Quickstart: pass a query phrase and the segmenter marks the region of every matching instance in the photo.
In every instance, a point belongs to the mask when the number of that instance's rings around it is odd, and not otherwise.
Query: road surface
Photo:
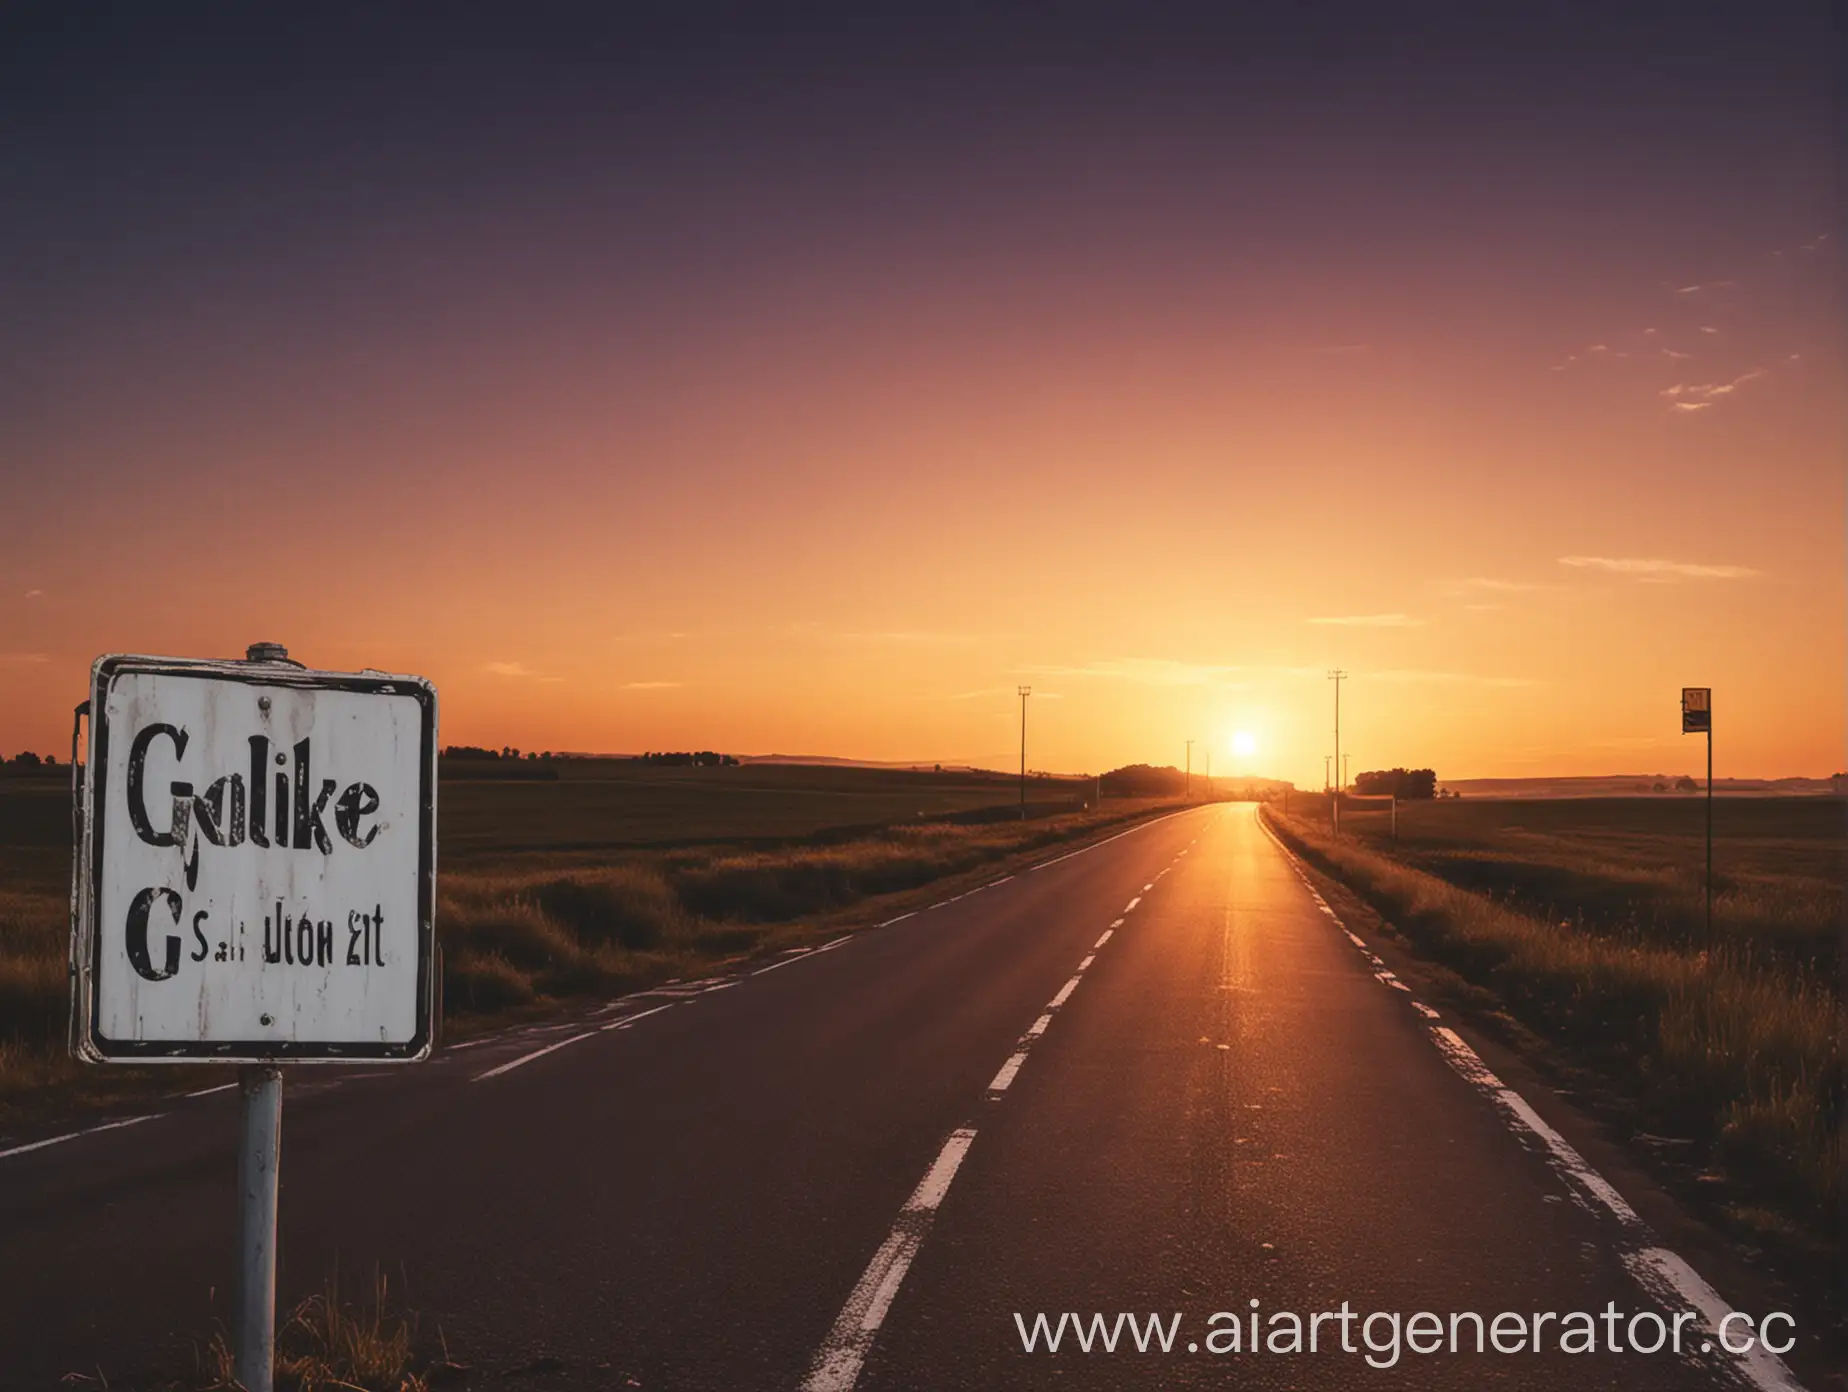
[[[377,1265],[482,1386],[683,1389],[1125,1387],[1695,1388],[1780,1385],[1776,1359],[1729,1360],[1691,1355],[1608,1353],[1606,1310],[1676,1312],[1712,1294],[1593,1171],[1336,917],[1247,805],[1178,814],[771,968],[624,999],[555,1026],[509,1032],[414,1069],[293,1073],[284,1110],[281,1281],[285,1303]],[[233,1237],[235,1090],[148,1107],[149,1119],[21,1151],[56,1132],[0,1140],[0,1387],[48,1388],[73,1372],[138,1386],[227,1313]],[[1554,1312],[1542,1352],[1479,1352],[1467,1318],[1452,1355],[1446,1322],[1459,1313]],[[1438,1316],[1440,1352],[1388,1354],[1389,1314]],[[1371,1352],[1358,1319],[1315,1322],[1316,1352],[1287,1353],[1289,1325],[1343,1306],[1373,1323]],[[1564,1315],[1595,1313],[1598,1353],[1558,1352]],[[1090,1336],[1094,1313],[1113,1327],[1133,1313],[1150,1348]]]

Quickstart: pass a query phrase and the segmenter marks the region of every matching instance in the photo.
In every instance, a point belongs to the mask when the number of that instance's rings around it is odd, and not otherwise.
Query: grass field
[[[1626,1100],[1634,1134],[1686,1150],[1682,1164],[1754,1238],[1833,1248],[1848,1184],[1844,1163],[1841,957],[1845,808],[1836,798],[1718,800],[1714,825],[1716,892],[1711,932],[1704,915],[1705,811],[1699,799],[1470,800],[1401,804],[1395,844],[1386,810],[1343,809],[1341,840],[1330,836],[1327,799],[1299,794],[1274,822],[1309,857],[1367,899],[1411,948],[1492,995],[1493,1004],[1606,1082]]]
[[[497,778],[475,778],[467,764],[446,762],[441,791],[441,845],[444,870],[515,858],[528,853],[560,854],[731,841],[804,838],[821,833],[940,819],[1013,804],[1020,798],[1018,780],[994,774],[832,766],[752,764],[719,768],[666,767],[610,760],[558,760],[556,781],[512,782]],[[1037,778],[1029,780],[1028,799],[1038,807],[1088,796],[1088,781]]]
[[[1091,785],[1067,780],[1031,780],[1027,821],[1014,818],[1019,783],[992,775],[797,765],[670,768],[590,760],[561,762],[555,781],[444,777],[440,790],[438,934],[443,953],[444,1016],[451,1034],[508,1014],[541,1014],[574,997],[611,994],[702,971],[729,958],[789,946],[870,920],[944,878],[990,872],[999,863],[1169,806],[1160,800],[1111,800],[1087,810],[1074,803]],[[67,785],[53,779],[0,780],[0,1128],[63,1109],[185,1087],[202,1069],[82,1068],[66,1056],[70,826]]]

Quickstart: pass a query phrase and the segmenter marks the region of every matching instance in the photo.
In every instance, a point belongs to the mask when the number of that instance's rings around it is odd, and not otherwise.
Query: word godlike
[[[324,820],[332,803],[334,827],[341,838],[356,849],[366,849],[378,833],[378,826],[364,823],[380,811],[381,796],[369,783],[354,781],[335,797],[336,781],[323,778],[317,792],[312,777],[311,737],[293,745],[293,777],[287,769],[288,756],[278,748],[273,757],[278,769],[271,775],[271,743],[266,735],[249,736],[249,782],[240,772],[218,776],[199,794],[191,781],[173,780],[169,786],[171,812],[167,829],[157,831],[150,816],[146,792],[146,765],[151,746],[159,739],[170,741],[176,761],[184,758],[189,738],[185,728],[154,722],[138,731],[131,745],[126,774],[128,816],[138,838],[156,847],[191,846],[191,830],[213,846],[240,846],[247,840],[255,847],[318,851],[331,856],[334,847]]]

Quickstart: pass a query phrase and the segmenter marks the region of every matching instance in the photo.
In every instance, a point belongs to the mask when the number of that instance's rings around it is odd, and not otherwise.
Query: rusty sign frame
[[[315,670],[287,661],[256,662],[112,654],[98,658],[92,668],[89,700],[77,709],[77,719],[89,718],[88,756],[81,775],[73,768],[76,855],[73,863],[71,986],[72,993],[71,1052],[82,1061],[92,1063],[404,1063],[421,1061],[430,1055],[435,1040],[436,950],[434,927],[437,769],[437,692],[426,678],[373,671],[354,673]],[[416,1029],[402,1043],[260,1040],[181,1041],[111,1039],[98,1030],[101,939],[95,920],[103,876],[103,820],[97,813],[101,779],[106,775],[110,736],[106,696],[115,678],[130,673],[271,687],[414,697],[420,711]]]

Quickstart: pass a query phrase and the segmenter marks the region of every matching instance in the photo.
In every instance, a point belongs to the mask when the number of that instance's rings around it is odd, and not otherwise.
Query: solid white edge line
[[[33,1152],[85,1136],[126,1127],[157,1119],[166,1114],[150,1114],[101,1124],[39,1141],[16,1146],[0,1152],[0,1159]]]
[[[761,975],[800,960],[813,953],[805,949],[793,955],[786,957],[779,961],[755,970],[750,974],[754,976]]]
[[[598,1027],[602,1031],[610,1031],[623,1029],[642,1019],[672,1008],[678,1002],[671,1002],[624,1017],[618,1020]]]
[[[189,1099],[207,1096],[233,1089],[239,1085],[235,1082],[210,1087],[182,1095]]]
[[[845,934],[814,949],[810,955],[835,949],[852,939],[853,934]]]
[[[963,1127],[951,1134],[847,1299],[831,1331],[818,1350],[802,1392],[849,1392],[856,1382],[873,1341],[924,1238],[931,1222],[977,1132]]]
[[[594,1029],[554,1043],[476,1076],[470,1081],[479,1082],[507,1073],[539,1058],[594,1035],[598,1030]]]
[[[1124,831],[1064,854],[1028,867],[1020,873],[1030,873],[1096,849],[1113,841],[1160,824],[1166,821],[1186,814],[1194,809],[1188,808],[1143,822]]]
[[[909,911],[888,919],[874,925],[874,927],[886,927],[909,918],[915,916],[918,911]]]
[[[1623,1264],[1633,1277],[1666,1308],[1673,1308],[1675,1296],[1701,1313],[1709,1329],[1717,1331],[1734,1308],[1682,1258],[1669,1249],[1654,1245],[1624,1255]],[[1802,1386],[1784,1362],[1756,1341],[1747,1353],[1730,1355],[1734,1370],[1762,1392],[1803,1392]]]
[[[1511,1132],[1530,1134],[1550,1152],[1552,1167],[1585,1195],[1604,1206],[1632,1241],[1656,1236],[1618,1191],[1559,1133],[1541,1118],[1524,1097],[1501,1081],[1454,1029],[1434,1025],[1427,1032],[1453,1070],[1502,1109]],[[1618,1251],[1621,1262],[1634,1280],[1664,1307],[1673,1306],[1676,1296],[1699,1311],[1714,1331],[1733,1307],[1678,1254],[1651,1241],[1649,1245]],[[1782,1359],[1756,1343],[1744,1354],[1703,1350],[1706,1356],[1750,1383],[1759,1392],[1805,1392],[1802,1385]],[[1260,818],[1260,826],[1308,884],[1295,855]],[[1440,1018],[1437,1012],[1413,998],[1411,1004],[1428,1019]],[[1376,973],[1383,981],[1391,973]]]

